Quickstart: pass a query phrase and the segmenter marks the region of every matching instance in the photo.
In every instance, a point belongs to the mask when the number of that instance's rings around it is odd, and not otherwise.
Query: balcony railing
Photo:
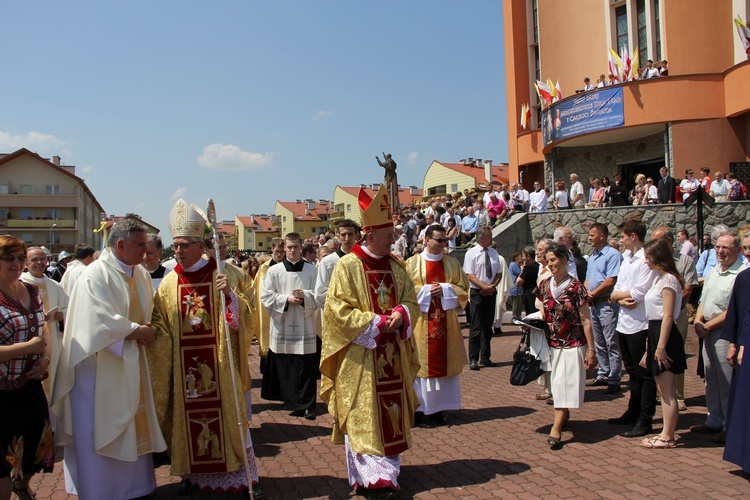
[[[5,221],[5,227],[19,229],[43,229],[47,230],[72,229],[76,227],[76,220],[72,219],[8,219],[4,220],[0,220],[0,225]]]

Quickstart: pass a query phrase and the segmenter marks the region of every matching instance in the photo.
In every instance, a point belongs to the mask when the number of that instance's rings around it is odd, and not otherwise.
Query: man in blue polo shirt
[[[590,226],[588,239],[590,244],[594,247],[594,251],[588,261],[585,286],[588,290],[591,301],[591,315],[598,369],[596,378],[585,385],[590,386],[607,386],[604,394],[613,394],[620,391],[620,386],[622,366],[621,355],[615,329],[617,322],[619,307],[616,303],[610,302],[610,295],[616,283],[622,257],[621,253],[607,244],[609,233],[607,226],[601,223],[595,223]]]

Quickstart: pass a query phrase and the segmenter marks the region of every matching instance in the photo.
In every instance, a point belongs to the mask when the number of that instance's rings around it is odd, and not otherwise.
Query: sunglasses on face
[[[6,255],[0,256],[0,260],[7,263],[12,263],[15,261],[22,263],[26,262],[26,256],[22,254],[14,256],[12,255]]]

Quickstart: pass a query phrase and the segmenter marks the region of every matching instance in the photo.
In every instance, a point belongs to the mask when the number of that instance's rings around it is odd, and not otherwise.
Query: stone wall
[[[645,206],[551,211],[533,214],[524,214],[522,218],[528,218],[530,230],[528,242],[547,236],[551,237],[556,227],[566,226],[571,228],[584,254],[590,253],[592,249],[587,241],[589,226],[596,221],[607,225],[611,235],[619,235],[618,228],[629,213],[639,212],[644,222],[650,229],[662,225],[672,228],[674,233],[685,228],[691,236],[696,234],[697,212],[695,204],[687,208],[680,204],[674,205],[659,205]],[[735,230],[750,223],[750,201],[716,203],[713,208],[704,207],[704,233],[709,234],[713,226],[722,223]],[[517,235],[513,234],[506,238],[504,234],[495,233],[497,242],[505,240],[515,240]]]

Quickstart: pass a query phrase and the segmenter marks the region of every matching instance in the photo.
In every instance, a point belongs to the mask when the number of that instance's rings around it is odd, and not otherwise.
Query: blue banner
[[[550,143],[588,133],[620,127],[624,125],[624,115],[622,97],[622,87],[615,88],[602,88],[586,92],[575,98],[558,103],[544,111],[542,115],[542,128],[543,140],[545,145]]]

